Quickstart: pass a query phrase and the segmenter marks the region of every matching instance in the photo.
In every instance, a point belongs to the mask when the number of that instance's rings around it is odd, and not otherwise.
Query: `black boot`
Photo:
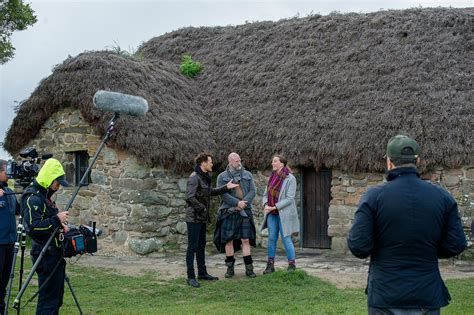
[[[225,262],[226,267],[227,265],[227,270],[225,274],[225,278],[231,278],[233,277],[235,273],[234,270],[234,266],[235,260],[233,256],[227,256]]]
[[[243,257],[245,265],[245,273],[247,277],[254,278],[256,277],[256,275],[253,270],[253,261],[251,255],[249,255]]]
[[[274,272],[275,272],[274,263],[272,262],[267,262],[267,264],[266,268],[263,273],[264,274],[270,274]]]
[[[199,288],[200,286],[199,282],[194,278],[188,278],[186,281],[189,285],[195,288]]]
[[[245,267],[245,271],[246,269],[245,273],[247,277],[254,278],[256,277],[256,275],[253,270],[253,264],[246,264]]]

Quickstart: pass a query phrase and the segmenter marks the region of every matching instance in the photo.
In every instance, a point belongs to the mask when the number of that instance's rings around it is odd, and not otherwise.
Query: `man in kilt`
[[[219,174],[217,181],[217,186],[227,183],[231,181],[239,186],[232,190],[221,195],[221,203],[220,203],[214,236],[214,243],[219,251],[226,254],[225,263],[227,267],[226,278],[230,278],[234,276],[234,265],[235,261],[234,254],[242,248],[246,276],[253,278],[257,276],[253,270],[253,262],[250,247],[256,245],[256,230],[253,218],[252,207],[252,202],[256,194],[256,189],[252,174],[243,168],[240,156],[233,152],[228,157],[228,165],[225,171]]]

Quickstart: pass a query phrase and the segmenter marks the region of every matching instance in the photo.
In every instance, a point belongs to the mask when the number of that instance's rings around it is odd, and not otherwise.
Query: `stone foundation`
[[[344,253],[348,251],[346,240],[349,230],[352,225],[354,215],[361,197],[369,187],[383,183],[384,179],[384,174],[364,173],[350,173],[333,170],[332,186],[331,190],[332,198],[329,210],[328,233],[332,238],[332,250]],[[463,225],[467,234],[470,227],[474,213],[474,166],[466,166],[459,169],[446,169],[442,167],[437,167],[432,171],[422,174],[422,178],[429,180],[447,189],[453,196],[457,202],[460,212]]]

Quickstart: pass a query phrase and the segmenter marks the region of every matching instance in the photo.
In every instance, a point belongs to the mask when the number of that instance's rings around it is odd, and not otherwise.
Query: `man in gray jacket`
[[[229,164],[224,172],[220,173],[217,179],[217,186],[230,181],[240,185],[231,191],[228,191],[221,195],[221,199],[214,237],[214,242],[218,250],[226,253],[226,258],[225,262],[227,267],[226,278],[230,278],[234,276],[234,264],[235,262],[234,253],[242,248],[246,272],[246,276],[253,278],[257,276],[253,270],[253,264],[250,247],[255,246],[256,232],[252,210],[252,202],[256,194],[256,189],[252,174],[242,166],[241,159],[238,154],[233,152],[228,157]]]

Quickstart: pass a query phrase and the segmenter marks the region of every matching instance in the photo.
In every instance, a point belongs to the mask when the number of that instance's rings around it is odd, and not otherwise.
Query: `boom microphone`
[[[104,111],[110,111],[116,113],[126,114],[134,116],[144,116],[148,110],[148,103],[144,98],[137,96],[108,91],[102,90],[98,90],[95,94],[93,98],[93,103],[95,108]]]

